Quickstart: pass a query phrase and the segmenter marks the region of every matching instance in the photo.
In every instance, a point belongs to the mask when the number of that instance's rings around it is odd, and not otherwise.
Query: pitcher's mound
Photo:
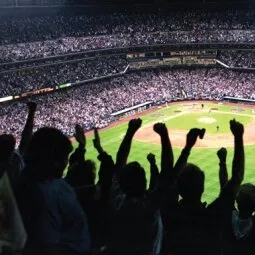
[[[216,122],[216,119],[215,118],[207,117],[200,117],[202,118],[198,118],[198,122],[207,124],[211,124]]]

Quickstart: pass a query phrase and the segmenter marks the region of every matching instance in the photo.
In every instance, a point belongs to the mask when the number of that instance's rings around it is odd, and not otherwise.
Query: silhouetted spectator
[[[21,178],[20,186],[17,193],[17,198],[28,235],[28,240],[26,250],[29,254],[34,254],[40,252],[61,251],[65,252],[80,253],[85,252],[90,250],[90,235],[88,229],[88,225],[87,218],[80,205],[73,189],[62,177],[63,173],[68,161],[68,156],[72,149],[72,145],[67,137],[63,135],[61,131],[53,128],[43,128],[35,132],[27,149],[25,160],[26,167],[22,173]]]
[[[146,183],[145,172],[142,166],[137,162],[127,163],[128,156],[131,148],[132,139],[137,130],[141,127],[142,121],[139,119],[134,119],[129,122],[128,129],[124,137],[117,154],[116,169],[113,179],[110,201],[111,213],[111,236],[107,247],[110,254],[160,254],[162,245],[163,235],[163,228],[162,221],[159,209],[160,207],[160,197],[163,193],[161,183],[158,179],[157,187],[152,190],[146,191]]]
[[[90,160],[85,160],[84,156],[86,149],[86,140],[83,129],[79,126],[76,126],[75,136],[79,146],[71,157],[69,162],[70,162],[69,168],[66,179],[75,189],[77,196],[82,207],[88,218],[89,229],[91,236],[91,244],[92,248],[97,250],[106,245],[107,236],[110,227],[108,223],[108,205],[109,193],[111,185],[114,168],[114,163],[110,155],[107,154],[102,148],[97,128],[95,131],[95,139],[93,140],[95,149],[97,150],[99,154],[98,158],[101,162],[99,173],[99,179],[97,183],[95,183],[96,175],[96,167],[94,162]]]

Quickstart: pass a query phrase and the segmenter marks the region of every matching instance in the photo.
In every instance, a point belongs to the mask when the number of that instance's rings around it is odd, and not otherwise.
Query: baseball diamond
[[[149,169],[146,157],[148,153],[153,152],[157,157],[157,161],[160,162],[160,141],[157,135],[152,131],[153,124],[164,120],[169,130],[169,133],[174,150],[175,160],[176,160],[185,143],[186,135],[189,129],[195,127],[206,128],[206,132],[203,140],[198,140],[194,150],[189,161],[199,165],[206,173],[206,192],[203,197],[205,201],[209,202],[216,198],[219,192],[218,177],[218,164],[216,152],[220,147],[228,147],[228,166],[230,172],[233,149],[233,138],[229,128],[229,120],[235,119],[245,124],[245,129],[244,139],[246,152],[246,174],[245,179],[251,182],[255,179],[253,173],[253,167],[255,163],[254,151],[255,149],[255,134],[254,130],[255,122],[255,116],[253,113],[255,106],[251,105],[238,105],[241,111],[233,112],[232,109],[237,105],[228,103],[208,102],[202,101],[204,105],[204,109],[200,109],[201,101],[196,101],[196,108],[192,109],[190,102],[182,102],[172,103],[167,107],[162,106],[150,109],[137,115],[120,120],[101,130],[102,136],[102,143],[106,150],[113,155],[115,155],[126,128],[129,120],[138,116],[142,118],[143,122],[143,126],[136,134],[133,147],[130,156],[130,161],[137,160],[145,166],[145,169]],[[99,163],[97,160],[97,155],[94,153],[91,138],[92,132],[88,132],[88,157]],[[218,108],[210,113],[208,109]],[[148,181],[151,175],[146,171]],[[219,132],[217,132],[217,125],[221,126]],[[214,121],[201,122],[201,120],[212,120]]]

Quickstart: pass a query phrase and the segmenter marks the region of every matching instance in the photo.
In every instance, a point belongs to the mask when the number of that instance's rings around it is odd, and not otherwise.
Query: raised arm
[[[103,153],[104,151],[101,144],[101,141],[98,130],[97,128],[94,128],[94,136],[93,143],[94,147],[97,151],[99,155]]]
[[[174,168],[173,175],[176,179],[177,178],[181,172],[183,168],[187,163],[190,152],[196,142],[198,137],[201,139],[203,139],[205,133],[205,129],[192,128],[188,133],[186,139],[186,144],[179,157],[176,163]]]
[[[116,169],[119,170],[123,168],[126,164],[127,162],[128,156],[130,152],[132,140],[135,134],[142,124],[142,120],[139,118],[137,119],[133,119],[129,121],[129,123],[127,131],[120,146],[117,154],[116,165]]]
[[[76,163],[82,163],[85,161],[86,145],[86,138],[85,133],[83,129],[80,125],[77,124],[75,127],[75,131],[74,136],[77,142],[78,142],[78,146],[73,154],[70,156],[69,163],[70,166]]]
[[[221,216],[228,212],[232,211],[234,207],[234,203],[240,186],[243,179],[244,173],[244,161],[245,161],[244,157],[243,134],[244,130],[243,125],[231,119],[230,124],[230,128],[232,133],[234,137],[234,155],[232,165],[232,174],[231,178],[224,187],[223,187],[219,196],[208,208],[215,212],[219,212]]]
[[[111,156],[106,153],[102,147],[100,138],[99,133],[97,128],[95,128],[94,131],[94,135],[93,144],[99,155],[98,156],[98,160],[101,162],[99,172],[99,179],[97,185],[99,185],[101,190],[101,193],[105,201],[108,197],[112,181],[112,179],[114,171],[114,162]]]
[[[127,163],[128,156],[130,152],[132,141],[133,138],[137,130],[141,127],[142,121],[141,119],[133,119],[129,121],[128,128],[124,137],[121,143],[118,151],[117,154],[116,165],[115,163],[114,171],[110,193],[109,200],[110,207],[114,208],[114,210],[118,210],[117,209],[122,202],[120,202],[124,199],[125,195],[123,189],[120,184],[121,173],[123,173],[123,170]]]
[[[150,179],[149,190],[151,191],[155,189],[157,185],[159,175],[159,171],[156,163],[155,155],[151,153],[147,155],[147,160],[149,161],[150,165]]]
[[[245,160],[244,151],[243,138],[244,128],[242,124],[234,120],[235,119],[230,121],[230,128],[232,133],[234,137],[234,156],[232,164],[232,176],[231,180],[233,184],[233,189],[234,195],[236,195],[241,184],[244,176],[244,172]]]
[[[19,153],[22,155],[24,155],[27,147],[30,141],[33,134],[34,120],[36,110],[37,106],[35,102],[28,102],[27,104],[28,110],[28,114],[24,129],[23,128],[21,139],[19,146]]]
[[[228,181],[228,175],[226,163],[227,152],[226,148],[221,148],[221,149],[217,151],[217,155],[219,159],[219,179],[221,191],[224,188]]]
[[[173,168],[173,161],[174,161],[172,148],[168,133],[168,131],[164,123],[156,123],[153,128],[156,133],[160,135],[161,141],[162,150],[161,153],[161,175],[166,177],[168,178],[172,178],[169,176],[171,176]]]

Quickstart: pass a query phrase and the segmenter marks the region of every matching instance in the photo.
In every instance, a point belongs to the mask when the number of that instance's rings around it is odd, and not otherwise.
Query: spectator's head
[[[90,160],[87,160],[82,163],[73,164],[71,168],[69,170],[67,174],[67,180],[74,186],[94,185],[95,184],[96,174],[96,165],[94,161]]]
[[[60,131],[54,128],[45,127],[40,129],[36,132],[34,134],[28,147],[26,156],[25,158],[27,166],[30,170],[36,180],[41,181],[53,178],[61,178],[64,170],[67,165],[68,161],[68,154],[72,151],[72,147],[71,143],[67,137]]]
[[[252,215],[255,210],[255,186],[249,183],[245,184],[243,184],[240,188],[237,198],[237,203],[239,211],[241,216],[246,218],[252,216]]]
[[[204,173],[200,168],[193,164],[188,163],[184,168],[178,180],[178,184],[179,192],[182,197],[184,201],[188,201],[192,202],[201,201],[201,197],[204,190],[204,182],[205,178]]]
[[[0,135],[0,162],[5,162],[7,161],[14,150],[15,148],[15,142],[16,144],[15,138],[11,135],[4,134],[6,135]]]
[[[142,167],[138,162],[132,162],[128,164],[127,164],[123,170],[122,172],[121,179],[121,184],[123,191],[128,195],[126,196],[134,197],[138,197],[143,195],[146,189],[146,180],[145,171]]]

